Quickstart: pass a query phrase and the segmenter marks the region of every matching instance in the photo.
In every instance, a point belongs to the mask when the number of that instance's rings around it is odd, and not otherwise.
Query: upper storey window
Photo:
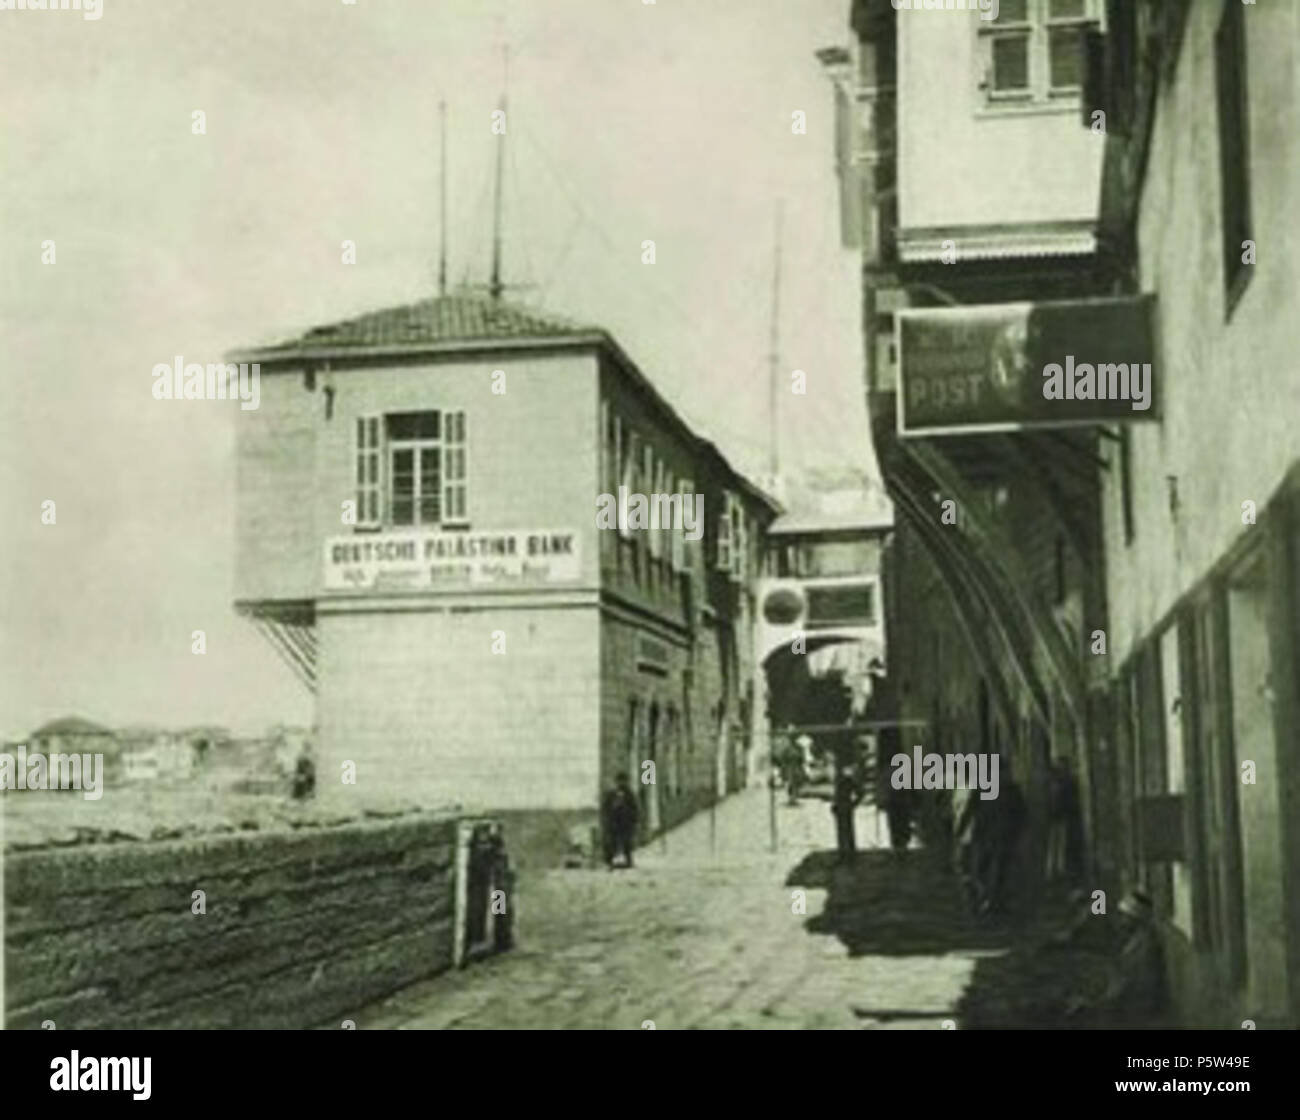
[[[430,411],[361,416],[356,421],[355,455],[358,528],[464,526],[467,522],[466,424],[464,411]]]
[[[1034,107],[1077,98],[1081,93],[1084,76],[1084,32],[1095,19],[1095,0],[1001,0],[996,20],[978,20],[980,84],[988,108]]]

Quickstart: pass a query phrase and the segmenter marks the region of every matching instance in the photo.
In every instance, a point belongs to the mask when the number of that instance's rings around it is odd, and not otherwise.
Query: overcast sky
[[[484,283],[490,254],[491,114],[503,86],[502,44],[510,45],[505,280],[537,286],[509,297],[606,327],[671,400],[747,471],[765,469],[774,204],[785,199],[781,368],[808,372],[808,396],[782,395],[784,464],[869,466],[855,256],[839,247],[831,90],[812,52],[848,41],[848,0],[357,0],[105,0],[97,22],[73,12],[0,12],[0,334],[4,338],[0,493],[5,529],[0,626],[0,734],[18,738],[51,717],[74,713],[105,722],[216,723],[251,731],[279,720],[311,722],[311,699],[232,605],[235,405],[152,400],[152,367],[177,355],[207,363],[233,348],[292,336],[306,327],[435,294],[438,235],[438,99],[448,102],[451,280]],[[206,655],[191,654],[191,631],[206,631]],[[41,524],[41,502],[56,501],[56,525]],[[656,241],[657,264],[640,263],[644,239]],[[807,113],[807,135],[791,134],[793,111]],[[357,243],[356,265],[340,262],[344,239]],[[206,135],[192,134],[192,111],[206,113]],[[56,264],[42,264],[43,241],[55,241]]]

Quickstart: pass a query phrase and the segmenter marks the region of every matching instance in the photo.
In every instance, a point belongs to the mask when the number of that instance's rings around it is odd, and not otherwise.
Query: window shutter
[[[660,535],[657,528],[658,521],[655,505],[655,496],[659,491],[659,477],[660,465],[656,460],[652,449],[648,444],[646,448],[647,514],[647,545],[650,558],[654,560],[660,559]]]
[[[680,550],[680,569],[687,572],[693,571],[693,552],[695,542],[686,540],[685,510],[688,501],[694,509],[694,487],[693,480],[686,480],[681,485],[683,515],[680,520],[678,539]]]
[[[661,524],[659,533],[660,543],[659,550],[661,559],[672,568],[672,542],[675,525],[673,517],[674,505],[671,500],[673,492],[672,472],[666,463],[661,461],[659,478],[660,492],[668,501],[663,514],[665,521]]]
[[[600,433],[599,437],[601,462],[599,485],[604,492],[611,493],[616,492],[616,475],[617,469],[614,448],[614,433],[609,399],[602,399],[600,409]]]
[[[357,418],[354,436],[355,454],[356,523],[358,527],[378,527],[382,520],[381,499],[381,448],[380,444],[381,420],[380,415],[364,415]]]
[[[466,413],[461,411],[443,413],[443,468],[442,472],[444,487],[442,514],[442,523],[464,523],[468,522],[467,497],[467,476]]]
[[[732,506],[730,493],[723,491],[720,496],[720,514],[718,518],[717,547],[715,562],[716,570],[731,572],[733,564],[733,527],[731,522]]]
[[[747,531],[743,504],[738,496],[731,495],[732,539],[732,554],[731,577],[734,582],[741,582],[744,578],[747,555]]]
[[[625,435],[624,442],[625,453],[623,467],[622,484],[626,489],[626,499],[630,503],[631,495],[637,491],[638,459],[639,450],[637,433],[629,430]],[[619,510],[619,532],[622,539],[632,539],[632,532],[628,525],[626,507]]]
[[[671,571],[675,573],[680,571],[682,567],[682,510],[683,500],[681,496],[681,486],[680,481],[675,479],[674,474],[670,470],[667,480],[667,488],[669,493],[674,496],[673,509],[675,518],[668,532],[669,559]]]
[[[648,441],[642,441],[642,471],[638,493],[645,496],[647,500],[652,500],[655,486],[654,477],[654,449]],[[658,556],[657,544],[657,534],[652,531],[650,523],[653,510],[647,507],[646,512],[647,523],[642,535],[646,538],[643,546],[638,544],[638,550],[643,547],[650,560]]]

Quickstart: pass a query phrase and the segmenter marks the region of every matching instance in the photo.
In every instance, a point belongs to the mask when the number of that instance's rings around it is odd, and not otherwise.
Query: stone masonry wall
[[[59,1029],[301,1028],[346,1018],[367,1002],[447,968],[452,964],[456,820],[419,814],[391,820],[136,843],[93,843],[8,852],[5,870],[6,1026],[37,1029],[48,1019]],[[191,913],[194,890],[206,892],[206,914]]]

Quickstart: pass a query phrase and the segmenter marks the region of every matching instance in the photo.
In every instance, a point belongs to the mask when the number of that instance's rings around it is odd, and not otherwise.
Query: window
[[[1243,5],[1235,0],[1225,0],[1224,12],[1215,35],[1215,54],[1224,274],[1227,309],[1229,314],[1246,286],[1253,266],[1243,262],[1243,241],[1252,240],[1251,225],[1246,65]]]
[[[614,455],[614,445],[615,441],[610,403],[607,399],[600,402],[600,459],[599,490],[606,493],[615,493],[616,483],[612,483],[616,470]]]
[[[810,578],[858,575],[871,571],[877,562],[878,546],[871,540],[827,540],[805,539],[774,547],[770,554],[775,561],[772,574],[782,577]]]
[[[721,496],[722,508],[718,521],[715,566],[718,570],[729,572],[733,570],[734,561],[733,557],[732,506],[731,495],[724,491]]]
[[[674,473],[665,463],[661,481],[664,493],[669,499],[669,520],[661,526],[661,543],[660,548],[661,556],[670,571],[676,571],[678,566],[675,545],[680,518],[680,502],[672,502],[675,482]]]
[[[626,488],[629,501],[638,488],[638,466],[639,442],[636,432],[628,431],[624,435],[622,446],[621,484]],[[633,539],[626,515],[621,515],[619,522],[620,535],[625,539]]]
[[[1048,89],[1054,94],[1066,93],[1077,94],[1081,92],[1085,73],[1084,37],[1089,14],[1087,0],[1047,0],[1046,24]]]
[[[620,417],[614,415],[612,432],[613,446],[611,492],[616,500],[616,510],[621,509],[621,498],[619,487],[623,481],[624,461],[624,446],[623,425]],[[625,533],[620,514],[618,520],[618,535],[614,541],[615,565],[617,571],[622,567],[622,549],[619,545]]]
[[[381,521],[380,496],[380,418],[376,416],[366,416],[357,418],[356,433],[356,509],[357,525],[361,527],[378,527]]]
[[[729,519],[731,527],[731,556],[730,573],[733,581],[742,582],[748,577],[748,558],[747,554],[749,538],[748,528],[743,502],[735,495],[728,495],[730,511]]]
[[[996,21],[979,20],[980,55],[982,59],[981,87],[990,106],[1019,106],[1050,103],[1053,99],[1078,97],[1082,91],[1085,73],[1084,32],[1095,20],[1093,12],[1097,0],[1001,0]]]
[[[655,561],[663,558],[662,534],[658,526],[658,504],[655,497],[663,492],[663,477],[664,465],[654,454],[652,449],[647,445],[645,454],[646,476],[650,491],[647,495],[650,504],[649,513],[652,523],[647,526],[649,555]]]
[[[384,418],[388,488],[387,516],[390,524],[397,527],[421,527],[467,523],[467,437],[466,416],[463,411],[431,411],[387,414]],[[377,445],[371,448],[368,443],[365,455],[380,457]],[[363,456],[358,454],[358,470]]]
[[[693,480],[684,480],[679,487],[682,497],[682,514],[675,537],[678,551],[678,569],[689,573],[693,568],[693,543],[686,539],[686,523],[688,509],[694,517],[694,487]],[[693,525],[692,531],[698,531],[703,527]]]

